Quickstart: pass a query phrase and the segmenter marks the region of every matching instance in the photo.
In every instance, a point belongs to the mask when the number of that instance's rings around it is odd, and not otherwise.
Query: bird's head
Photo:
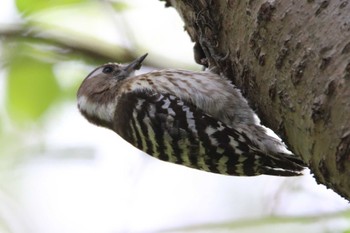
[[[140,69],[143,61],[148,54],[145,54],[128,64],[108,63],[96,68],[84,79],[77,93],[78,107],[82,114],[90,121],[96,124],[106,126],[107,123],[112,121],[116,105],[116,99],[118,87],[126,79],[134,75],[135,70]]]

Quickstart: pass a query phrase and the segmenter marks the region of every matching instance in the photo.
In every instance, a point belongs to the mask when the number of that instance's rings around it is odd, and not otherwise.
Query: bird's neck
[[[105,97],[101,97],[96,99],[92,99],[85,96],[79,96],[78,99],[78,107],[81,113],[92,123],[101,126],[109,128],[112,128],[114,115],[115,113],[117,101],[112,100],[115,98],[110,99]]]

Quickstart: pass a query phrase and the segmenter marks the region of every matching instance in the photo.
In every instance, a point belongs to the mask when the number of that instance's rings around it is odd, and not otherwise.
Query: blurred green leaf
[[[16,4],[18,9],[21,13],[32,13],[37,11],[44,10],[49,8],[62,6],[66,5],[79,3],[86,2],[86,0],[16,0]]]
[[[126,10],[130,8],[130,7],[127,3],[118,1],[111,1],[111,4],[113,7],[117,12],[121,12]]]
[[[7,105],[11,117],[15,120],[20,121],[37,120],[59,96],[59,86],[55,78],[52,68],[52,64],[44,62],[29,56],[19,55],[13,59],[9,68],[7,87]]]

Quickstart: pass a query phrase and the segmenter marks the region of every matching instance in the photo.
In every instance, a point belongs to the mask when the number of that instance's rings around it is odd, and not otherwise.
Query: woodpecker
[[[209,172],[227,175],[244,176],[266,175],[287,176],[301,175],[304,168],[303,161],[290,152],[279,138],[267,134],[268,129],[264,127],[239,90],[224,77],[210,72],[200,72],[175,69],[169,69],[159,70],[135,76],[134,72],[140,68],[147,55],[146,54],[128,64],[108,63],[96,68],[84,79],[77,93],[78,108],[84,117],[93,124],[111,129],[125,140],[137,148],[158,159]]]

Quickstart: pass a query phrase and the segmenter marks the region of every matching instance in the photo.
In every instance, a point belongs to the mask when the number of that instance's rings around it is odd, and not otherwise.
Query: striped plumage
[[[263,174],[285,176],[299,175],[303,168],[303,162],[289,152],[280,140],[266,134],[266,128],[260,125],[256,116],[238,90],[224,78],[212,73],[169,69],[151,72],[143,75],[133,76],[133,71],[139,68],[146,55],[127,65],[122,65],[115,63],[110,63],[97,68],[84,80],[78,92],[78,106],[83,115],[92,123],[111,129],[137,148],[159,159],[214,173],[244,176],[258,175]]]

